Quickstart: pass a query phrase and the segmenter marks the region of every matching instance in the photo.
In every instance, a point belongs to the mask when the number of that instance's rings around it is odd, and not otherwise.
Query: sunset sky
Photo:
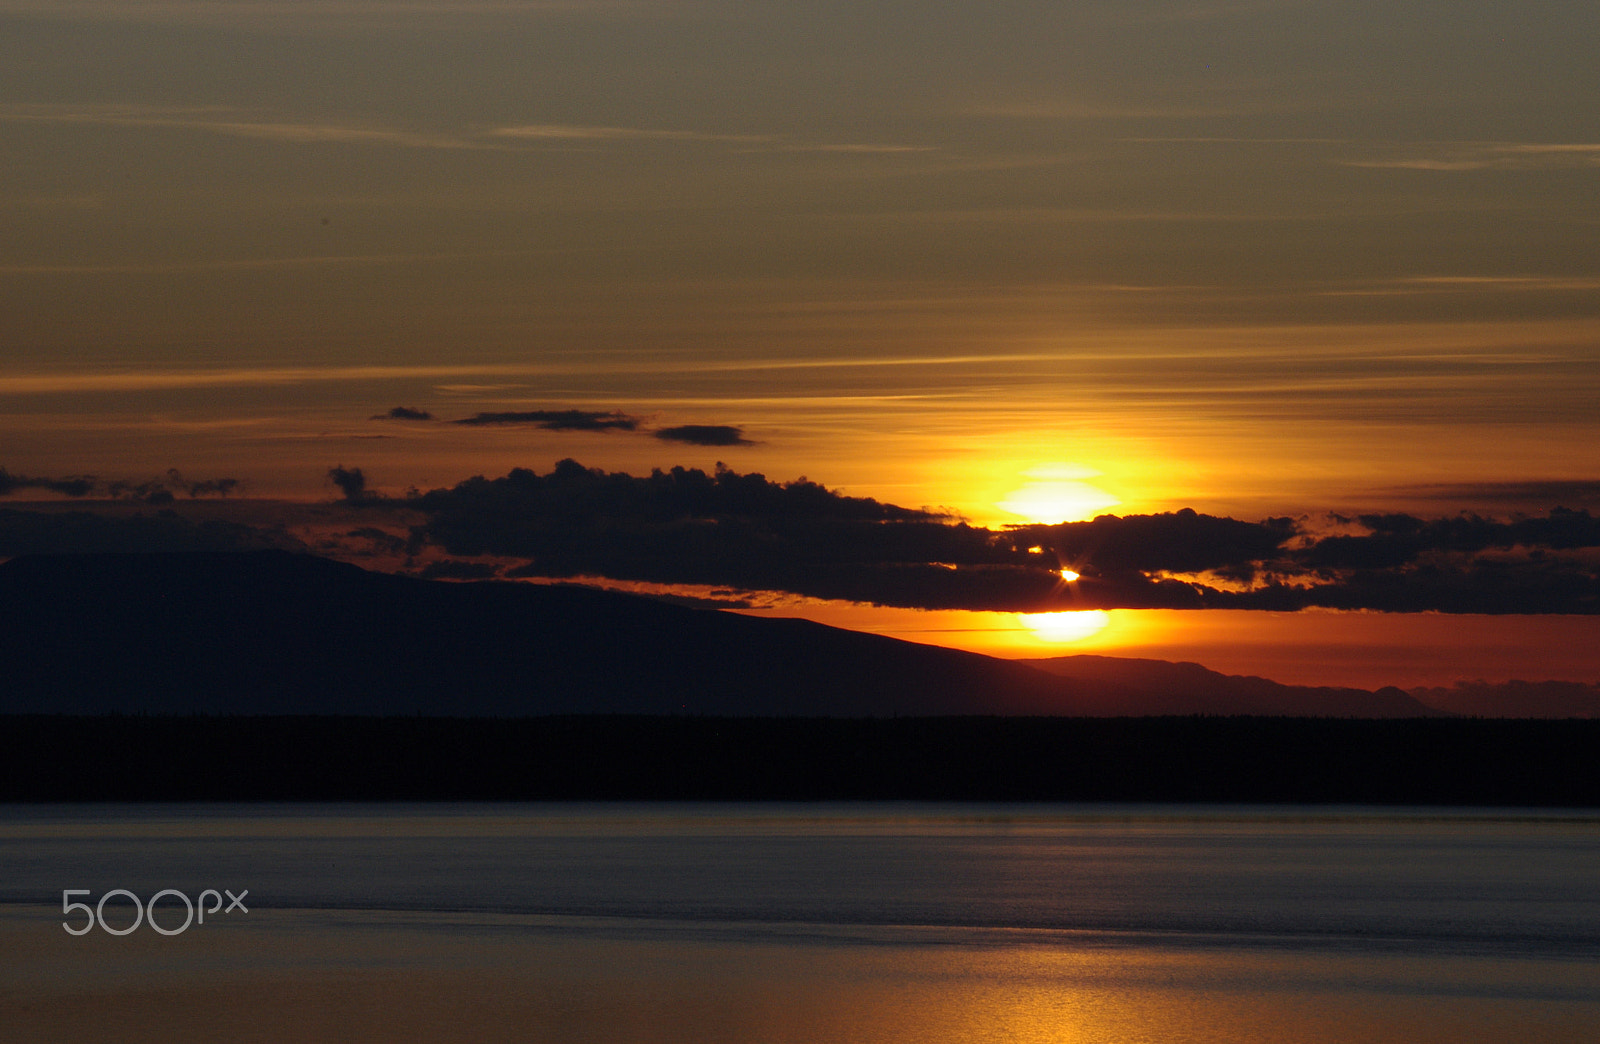
[[[1341,594],[1306,605],[1140,603],[1086,550],[1082,594],[1049,608],[1103,608],[1106,615],[1031,626],[1007,607],[973,616],[923,602],[869,610],[807,589],[753,598],[719,572],[613,567],[616,580],[695,584],[701,596],[1017,656],[1087,651],[1180,658],[1285,680],[1442,685],[1466,677],[1600,680],[1600,540],[1590,517],[1600,502],[1600,8],[1588,0],[1527,5],[1331,0],[835,3],[644,0],[0,0],[0,458],[13,511],[93,475],[87,501],[164,481],[184,508],[263,526],[286,510],[246,500],[334,501],[330,468],[361,469],[364,493],[395,497],[571,459],[608,472],[727,467],[989,527],[1175,512],[1294,527],[1280,544],[1193,565],[1129,556],[1118,568],[1239,596],[1268,582],[1334,585]],[[1465,511],[1508,525],[1519,515],[1561,526],[1461,534],[1373,518],[1457,519]],[[1381,569],[1405,586],[1429,568],[1457,578],[1409,601],[1369,594]],[[395,511],[373,522],[323,520],[325,532],[408,527]],[[980,580],[1003,562],[924,560]],[[509,570],[515,542],[487,549]]]

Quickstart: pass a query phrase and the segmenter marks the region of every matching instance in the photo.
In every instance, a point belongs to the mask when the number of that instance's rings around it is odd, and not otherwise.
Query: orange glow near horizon
[[[824,624],[1006,658],[1034,658],[1086,654],[1192,662],[1225,674],[1265,677],[1284,684],[1347,686],[1358,688],[1444,686],[1475,678],[1498,682],[1530,676],[1589,682],[1600,676],[1600,616],[1541,617],[1320,611],[1272,612],[1237,610],[1120,610],[1051,614],[899,609],[808,600],[746,611],[749,615],[805,618]],[[1085,622],[1078,637],[1054,637],[1039,625],[1039,617],[1103,617],[1103,625],[1090,630]],[[1530,673],[1529,662],[1541,664]]]

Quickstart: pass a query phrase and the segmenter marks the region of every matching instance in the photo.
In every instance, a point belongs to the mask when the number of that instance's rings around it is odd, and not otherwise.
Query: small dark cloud
[[[7,496],[19,490],[34,489],[59,493],[71,497],[78,498],[88,496],[98,488],[98,480],[93,476],[74,476],[62,478],[50,478],[12,474],[0,466],[0,496]]]
[[[172,488],[185,492],[192,498],[198,498],[211,496],[226,497],[238,491],[242,483],[236,478],[225,478],[194,480],[187,479],[176,469],[169,469],[166,477]]]
[[[426,410],[403,406],[396,406],[386,412],[372,416],[368,420],[433,421],[435,416]]]
[[[561,431],[592,431],[599,432],[611,430],[634,431],[640,423],[639,419],[617,411],[603,412],[574,410],[552,411],[541,410],[520,412],[482,412],[470,417],[456,420],[450,423],[473,426],[506,425],[531,425],[544,430]]]
[[[0,497],[22,489],[41,489],[80,499],[96,494],[114,499],[137,500],[156,505],[172,503],[177,492],[195,498],[210,496],[225,497],[237,491],[243,485],[238,479],[224,478],[197,480],[186,479],[177,469],[169,469],[163,477],[144,480],[117,479],[103,480],[89,474],[64,478],[44,478],[13,475],[0,467]]]
[[[342,464],[329,469],[326,477],[343,492],[345,501],[353,504],[366,502],[370,497],[365,488],[366,478],[361,468],[346,469]]]
[[[659,439],[703,446],[741,446],[754,445],[753,441],[744,438],[742,428],[734,426],[704,425],[684,425],[675,427],[657,430],[653,435]]]

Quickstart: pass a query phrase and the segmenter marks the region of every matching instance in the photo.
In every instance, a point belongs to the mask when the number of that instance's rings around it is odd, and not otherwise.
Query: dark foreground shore
[[[17,715],[0,718],[0,801],[713,799],[750,800],[887,799],[1429,804],[1600,807],[1600,721],[1186,717],[1116,719],[983,717],[836,719],[596,716],[483,719],[410,717],[96,716]]]

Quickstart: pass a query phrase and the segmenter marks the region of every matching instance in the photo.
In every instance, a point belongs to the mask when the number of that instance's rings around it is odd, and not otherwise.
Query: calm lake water
[[[1600,817],[1572,812],[997,805],[449,805],[0,806],[0,1037],[8,1041],[1083,1041],[1122,1042],[1593,1042],[1600,1024]],[[243,905],[162,935],[146,920],[122,936],[62,911],[62,890],[92,907],[122,888],[155,906],[155,922],[169,932],[186,923],[185,900],[216,890]],[[99,909],[107,928],[124,931],[139,913],[129,895],[112,895]]]

